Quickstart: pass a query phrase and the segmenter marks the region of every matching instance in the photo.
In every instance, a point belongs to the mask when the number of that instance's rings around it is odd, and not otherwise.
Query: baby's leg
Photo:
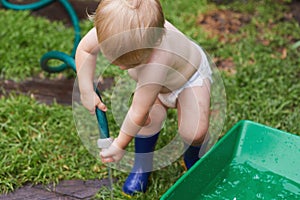
[[[158,137],[159,133],[161,129],[166,116],[166,109],[161,104],[158,99],[150,111],[146,126],[141,129],[139,133],[135,138],[135,158],[133,167],[123,186],[123,191],[127,194],[132,195],[138,192],[145,192],[147,188],[148,184],[148,180],[152,169],[153,158],[153,154]]]
[[[210,83],[208,79],[204,79],[203,86],[196,86],[184,89],[180,94],[178,98],[177,109],[178,107],[178,119],[179,133],[182,138],[184,142],[192,145],[197,146],[201,145],[204,139],[207,132],[208,132],[209,122],[210,98]]]
[[[202,144],[208,131],[209,121],[210,95],[210,84],[208,80],[205,80],[203,86],[196,86],[184,89],[178,98],[178,102],[177,106],[178,110],[178,115],[179,133],[184,141],[185,145],[185,152],[183,157],[184,159],[185,167],[188,169],[194,165],[199,159],[199,155]]]
[[[140,130],[139,135],[148,136],[150,136],[160,131],[163,125],[166,115],[167,110],[158,99],[157,99],[155,103],[150,111],[149,116],[147,120],[147,124]]]

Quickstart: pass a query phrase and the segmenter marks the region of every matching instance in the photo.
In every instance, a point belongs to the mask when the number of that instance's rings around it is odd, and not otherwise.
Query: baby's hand
[[[105,112],[106,110],[107,112],[107,108],[100,99],[96,92],[92,92],[94,93],[81,94],[81,100],[83,105],[86,109],[90,111],[91,114],[95,114],[95,111],[96,107]]]
[[[116,139],[115,139],[108,148],[103,148],[101,152],[100,153],[101,160],[103,163],[116,162],[120,161],[124,155],[125,154],[125,150],[119,147]]]

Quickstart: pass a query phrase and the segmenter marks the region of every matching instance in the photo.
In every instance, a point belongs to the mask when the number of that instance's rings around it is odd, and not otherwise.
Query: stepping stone
[[[0,196],[0,200],[22,200],[26,199],[35,200],[53,200],[57,199],[61,200],[65,200],[92,199],[94,195],[98,192],[101,187],[110,187],[109,179],[102,179],[100,180],[90,180],[86,181],[78,180],[67,180],[61,181],[58,185],[54,186],[52,184],[46,185],[41,185],[41,184],[34,186],[28,184],[21,188],[11,193]]]

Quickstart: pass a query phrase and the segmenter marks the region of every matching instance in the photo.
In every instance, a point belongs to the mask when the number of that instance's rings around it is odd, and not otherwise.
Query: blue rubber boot
[[[184,156],[184,160],[185,166],[187,170],[191,168],[200,158],[199,157],[199,152],[201,148],[201,144],[200,146],[189,146],[185,152],[183,158]],[[187,145],[186,143],[185,145]]]
[[[133,195],[138,192],[146,192],[147,187],[148,183],[149,177],[151,173],[153,165],[153,151],[155,150],[155,146],[158,138],[159,133],[149,137],[136,137],[135,140],[135,159],[133,167],[131,172],[125,182],[123,186],[123,192],[129,195]]]

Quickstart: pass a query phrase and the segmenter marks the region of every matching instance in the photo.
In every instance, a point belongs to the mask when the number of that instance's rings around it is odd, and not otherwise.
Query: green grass
[[[0,10],[1,19],[0,17],[0,56],[0,78],[4,79],[23,80],[32,76],[38,76],[41,72],[40,64],[39,64],[41,56],[49,51],[56,50],[70,54],[73,46],[74,33],[72,27],[66,28],[62,22],[50,22],[49,20],[39,17],[33,17],[29,11],[20,11],[18,12],[10,10]],[[83,22],[82,21],[81,25],[83,35],[91,25],[91,23]],[[73,74],[64,72],[66,76],[70,76]],[[44,72],[45,77],[49,75]]]
[[[289,9],[285,3],[270,0],[258,1],[251,0],[245,1],[238,0],[233,3],[224,5],[205,0],[192,0],[188,1],[178,0],[170,1],[162,0],[166,18],[190,37],[197,42],[213,57],[224,59],[231,58],[235,64],[236,74],[221,73],[227,93],[227,114],[223,134],[238,121],[244,119],[252,120],[269,126],[300,135],[300,66],[300,49],[292,47],[299,39],[300,26],[292,19],[288,19],[285,14]],[[72,108],[55,104],[50,106],[38,103],[29,97],[13,94],[0,98],[0,189],[1,193],[10,191],[30,182],[35,184],[42,183],[58,182],[65,179],[84,179],[107,178],[106,168],[93,157],[88,152],[82,144],[76,132],[72,114]],[[20,12],[0,10],[0,47],[0,66],[1,78],[7,79],[22,80],[42,73],[39,64],[40,57],[49,50],[57,50],[69,53],[72,48],[73,30],[65,27],[62,23],[50,22],[46,19],[33,17],[27,12]],[[197,23],[198,15],[213,9],[228,9],[250,15],[250,22],[242,27],[237,33],[225,35],[221,42],[218,37],[212,39]],[[148,192],[130,199],[158,199],[184,172],[178,161],[171,165],[153,173]],[[121,188],[127,174],[113,170],[113,176],[120,180],[114,185],[115,199],[127,199],[121,193]],[[176,132],[176,125],[170,120],[159,144],[162,145],[168,138],[167,134]],[[106,199],[110,196],[108,188],[102,188],[97,195],[96,199]],[[105,72],[105,76],[116,76],[122,73],[115,68],[111,68]],[[112,116],[108,113],[110,128],[112,132],[117,132],[118,128],[115,124]],[[84,34],[92,24],[84,20],[81,24]],[[110,98],[110,90],[103,94],[106,101]],[[176,112],[169,112],[170,118],[175,118]],[[285,57],[284,51],[288,52]]]
[[[300,40],[298,33],[300,29],[299,24],[294,20],[287,17],[288,9],[288,5],[278,1],[263,0],[265,1],[234,1],[233,3],[225,5],[205,4],[209,1],[175,1],[171,3],[167,1],[163,1],[167,19],[172,22],[191,38],[199,43],[212,57],[216,57],[224,59],[232,58],[237,72],[234,76],[226,73],[222,75],[227,95],[227,117],[224,130],[228,130],[233,124],[242,119],[247,119],[255,121],[293,133],[300,134],[299,116],[300,88],[299,80],[300,74],[300,55],[299,48],[293,48],[293,45]],[[225,9],[249,15],[251,20],[240,29],[238,33],[225,35],[223,40],[208,37],[205,31],[196,25],[198,14],[213,9]],[[287,56],[282,59],[283,49],[287,51]],[[263,45],[263,41],[268,42]]]
[[[1,150],[0,159],[0,191],[6,192],[20,186],[27,182],[40,183],[45,183],[56,182],[60,179],[83,178],[83,179],[95,177],[93,173],[93,167],[97,164],[96,160],[89,155],[81,144],[81,142],[77,136],[72,117],[72,111],[70,107],[65,107],[58,105],[49,106],[37,103],[36,101],[25,96],[10,95],[9,97],[0,99],[0,130],[1,134],[0,145]]]

